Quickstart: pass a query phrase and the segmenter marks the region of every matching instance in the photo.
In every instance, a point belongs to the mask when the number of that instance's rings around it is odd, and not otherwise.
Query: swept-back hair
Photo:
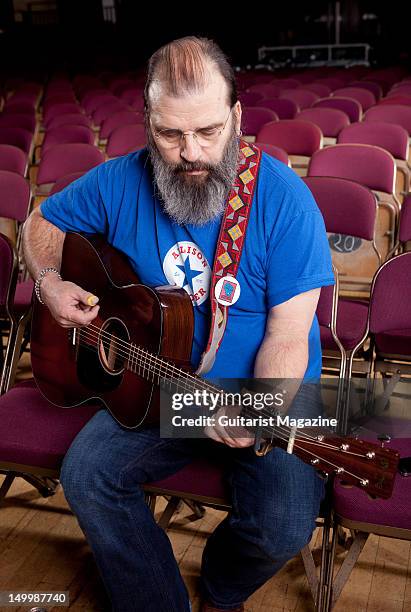
[[[162,47],[153,54],[149,60],[147,76],[144,93],[145,109],[149,110],[149,96],[151,87],[155,82],[166,88],[167,93],[173,96],[183,95],[187,93],[201,91],[206,85],[210,65],[217,68],[226,82],[228,87],[230,108],[236,103],[238,98],[234,71],[227,58],[218,45],[210,39],[190,36],[173,41]]]

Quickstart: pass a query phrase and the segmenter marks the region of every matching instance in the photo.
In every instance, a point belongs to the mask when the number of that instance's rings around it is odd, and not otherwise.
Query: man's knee
[[[265,539],[266,544],[265,549],[266,554],[271,558],[275,560],[281,557],[291,558],[298,554],[311,539],[315,525],[311,521],[306,524],[291,524],[287,523],[282,526],[281,531],[281,536],[279,537],[278,533],[273,533],[269,531]]]

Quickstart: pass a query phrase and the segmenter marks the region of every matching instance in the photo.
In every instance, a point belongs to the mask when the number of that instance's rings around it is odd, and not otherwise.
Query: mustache
[[[173,171],[177,174],[179,173],[191,171],[206,171],[211,172],[215,169],[215,165],[204,162],[198,161],[193,162],[183,161],[173,165],[171,169]]]

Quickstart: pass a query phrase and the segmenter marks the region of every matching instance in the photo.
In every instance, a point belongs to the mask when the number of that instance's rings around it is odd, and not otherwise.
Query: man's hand
[[[240,426],[225,426],[219,423],[219,419],[225,416],[230,419],[235,418],[240,414],[242,408],[234,406],[220,408],[215,415],[216,426],[206,426],[204,429],[205,434],[210,438],[218,442],[223,443],[233,448],[245,448],[254,445],[254,436],[246,429]]]
[[[96,317],[99,311],[98,298],[75,284],[70,282],[60,280],[55,274],[47,274],[41,282],[41,297],[56,321],[63,327],[68,328],[85,326],[91,323]]]

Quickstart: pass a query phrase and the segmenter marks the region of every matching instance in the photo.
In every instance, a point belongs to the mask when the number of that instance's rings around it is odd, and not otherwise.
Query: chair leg
[[[319,580],[317,576],[317,572],[315,563],[313,557],[312,553],[308,544],[300,551],[300,552],[304,565],[305,571],[310,589],[313,600],[316,604],[317,601],[319,588]]]
[[[156,505],[157,497],[155,494],[149,493],[145,493],[145,501],[153,514],[154,516],[155,512],[155,509]]]
[[[5,373],[2,391],[3,393],[8,391],[13,384],[20,356],[20,350],[26,325],[30,316],[30,311],[25,316],[21,318],[15,331],[14,337],[10,336],[5,362]]]
[[[7,388],[6,386],[6,382],[8,374],[8,366],[16,339],[17,329],[14,321],[11,321],[8,339],[6,344],[6,348],[3,363],[3,367],[1,371],[0,386],[0,395],[6,392]]]
[[[6,496],[11,486],[17,475],[15,472],[8,472],[0,488],[0,505]]]
[[[331,596],[333,565],[333,561],[335,549],[335,533],[331,526],[331,516],[326,516],[324,521],[323,532],[320,574],[316,603],[316,612],[327,612],[332,608],[329,608]]]
[[[157,524],[165,530],[167,529],[173,516],[181,507],[183,502],[181,498],[175,497],[171,497]]]
[[[183,502],[194,512],[196,519],[200,519],[204,517],[206,511],[204,507],[200,504],[194,501],[186,499],[183,499]]]
[[[28,474],[21,474],[20,476],[26,481],[38,490],[40,494],[44,497],[49,497],[55,494],[59,484],[58,480],[46,477],[38,477],[34,475]]]
[[[370,534],[363,532],[357,532],[352,544],[349,549],[348,553],[341,566],[332,584],[330,606],[327,610],[332,610],[338,599],[341,593],[343,588],[348,580],[355,565],[368,539]],[[334,559],[334,554],[331,562],[333,567]]]

